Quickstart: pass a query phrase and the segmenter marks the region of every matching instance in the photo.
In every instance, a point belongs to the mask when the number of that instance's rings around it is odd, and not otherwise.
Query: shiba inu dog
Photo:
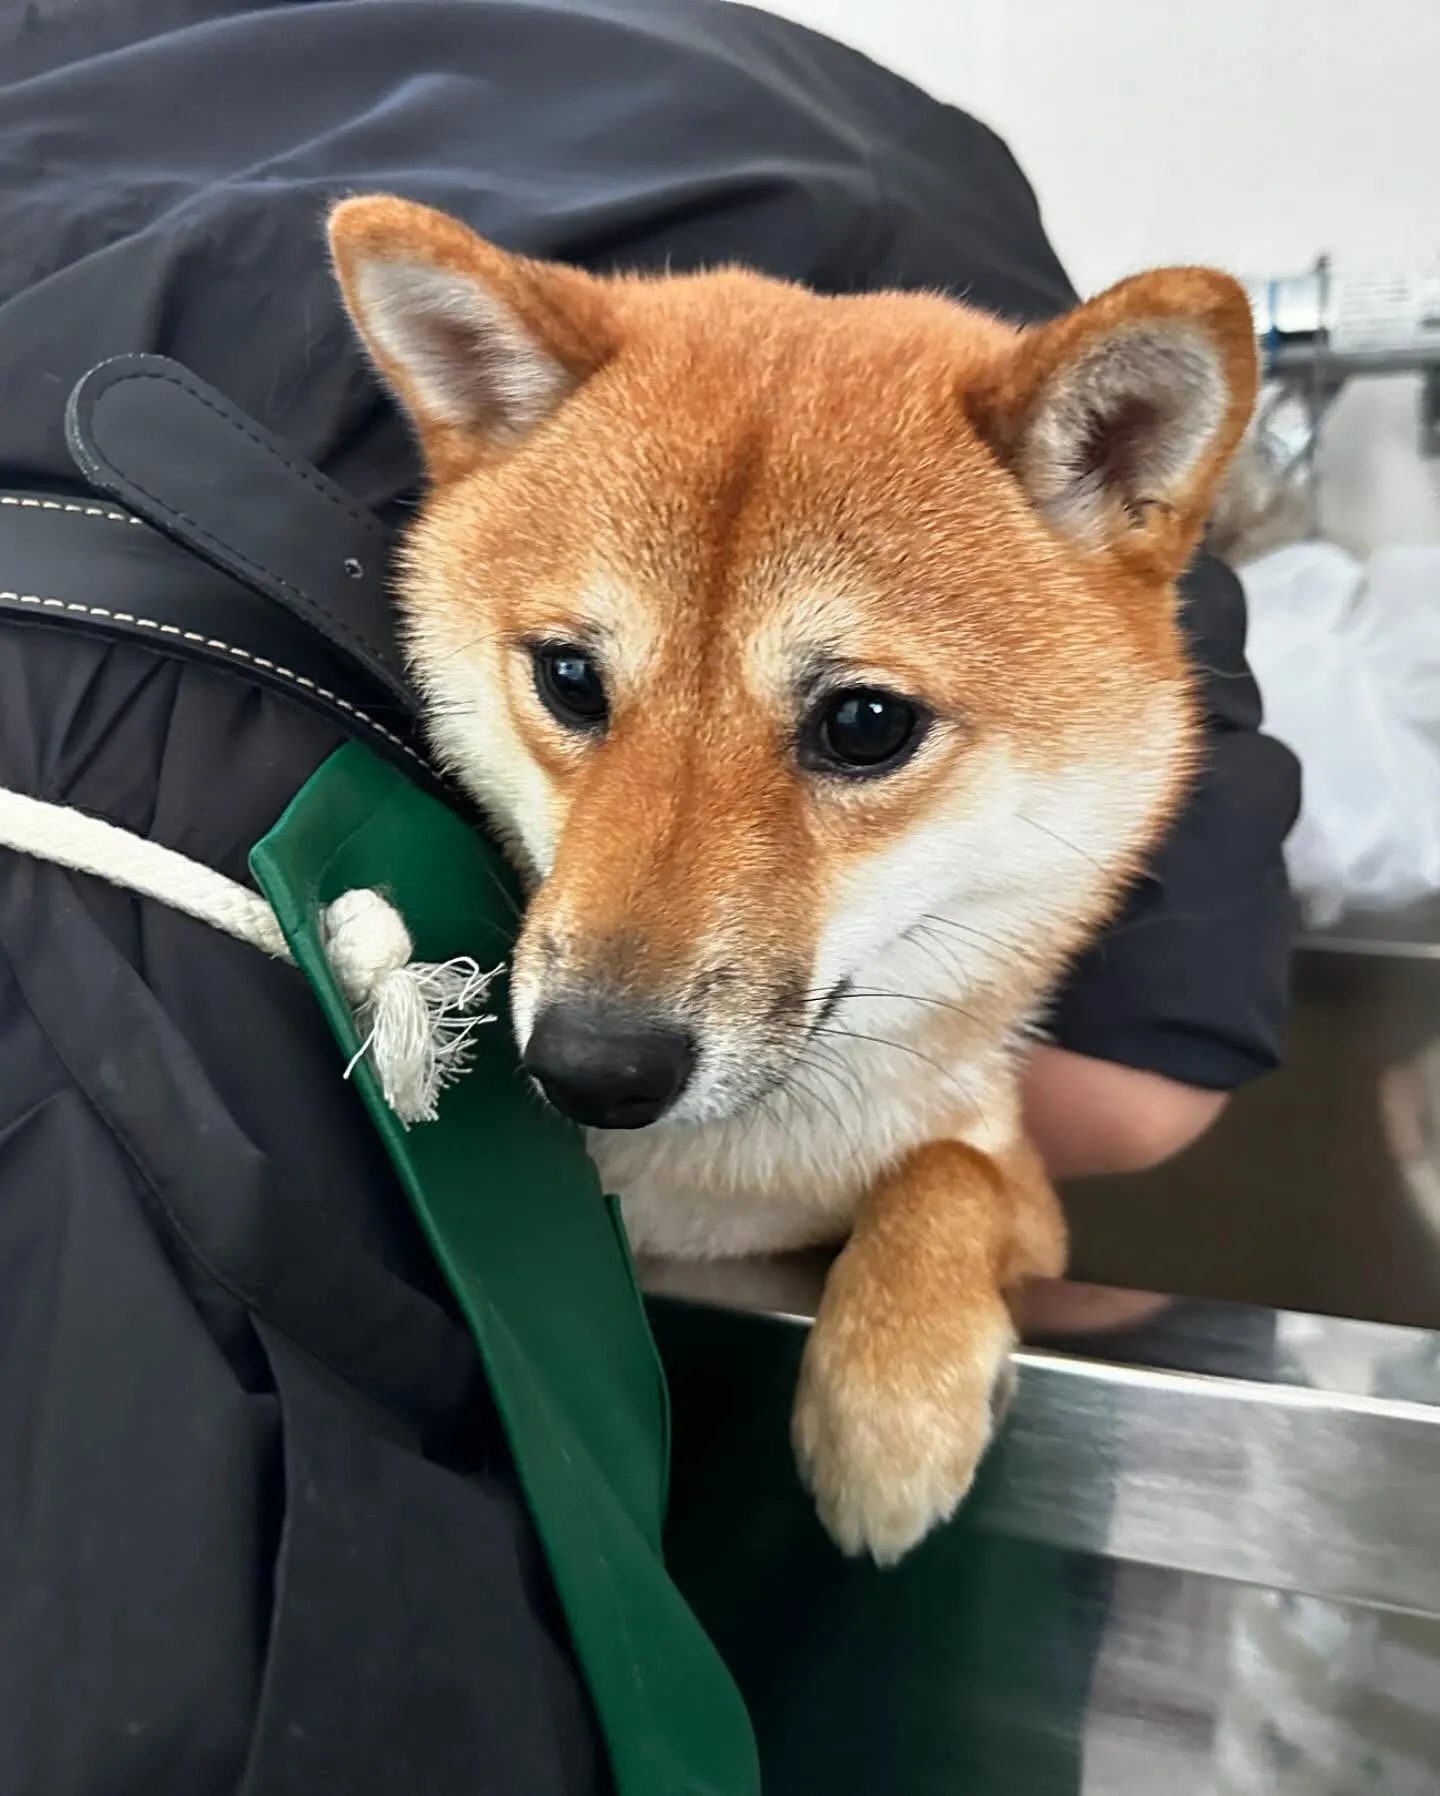
[[[1244,291],[1223,274],[1189,268],[1138,275],[1056,321],[1023,331],[940,296],[890,293],[830,299],[737,269],[684,277],[603,279],[507,254],[449,218],[391,197],[348,199],[330,220],[332,253],[350,315],[423,445],[430,491],[404,551],[401,607],[438,755],[483,803],[530,889],[510,981],[522,1063],[551,1102],[581,1124],[639,1251],[674,1256],[750,1255],[843,1240],[805,1356],[793,1427],[799,1467],[837,1544],[891,1562],[957,1507],[984,1451],[1014,1336],[1009,1301],[1028,1279],[1061,1273],[1066,1240],[1058,1203],[1021,1131],[1016,1076],[1023,1032],[1074,955],[1110,915],[1183,793],[1197,746],[1174,591],[1255,400],[1256,358]]]

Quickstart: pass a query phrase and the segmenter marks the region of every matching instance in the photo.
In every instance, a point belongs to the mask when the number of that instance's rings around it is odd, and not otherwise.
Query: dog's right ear
[[[563,265],[537,262],[502,250],[443,213],[395,197],[373,196],[341,201],[327,221],[331,253],[347,309],[380,372],[412,419],[432,474],[445,475],[518,443],[557,409],[614,351],[614,323],[604,283]]]

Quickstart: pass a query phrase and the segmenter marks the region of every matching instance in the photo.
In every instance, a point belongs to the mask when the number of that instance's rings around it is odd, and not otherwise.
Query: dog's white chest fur
[[[850,1043],[843,1066],[802,1067],[801,1076],[744,1115],[714,1123],[667,1125],[631,1132],[589,1132],[588,1146],[606,1189],[619,1197],[632,1246],[638,1254],[690,1259],[746,1256],[789,1251],[839,1240],[848,1233],[863,1193],[881,1172],[940,1131],[990,1153],[1014,1139],[1017,1123],[1011,1055],[997,1048],[962,1066],[928,1067],[885,1043]]]

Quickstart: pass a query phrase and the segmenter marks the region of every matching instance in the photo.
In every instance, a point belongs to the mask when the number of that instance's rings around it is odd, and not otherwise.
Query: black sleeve
[[[1294,917],[1281,848],[1299,810],[1300,768],[1286,747],[1261,733],[1260,693],[1245,660],[1246,617],[1243,590],[1227,565],[1203,556],[1182,582],[1183,618],[1201,680],[1206,732],[1204,762],[1184,809],[1117,922],[1077,966],[1048,1024],[1056,1043],[1075,1052],[1154,1072],[1193,1086],[1228,1091],[1277,1066],[1287,1010],[1289,954]]]

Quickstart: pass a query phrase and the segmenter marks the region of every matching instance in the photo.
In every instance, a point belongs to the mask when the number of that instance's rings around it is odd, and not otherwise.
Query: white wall
[[[1094,290],[1127,271],[1169,261],[1208,261],[1251,275],[1301,270],[1327,249],[1338,267],[1407,269],[1440,256],[1440,0],[762,0],[772,9],[847,41],[937,94],[985,118],[1006,137],[1038,190],[1055,247],[1082,290]],[[1354,386],[1326,427],[1324,471],[1325,527],[1347,543],[1440,540],[1440,467],[1417,456],[1412,382],[1389,381]]]

